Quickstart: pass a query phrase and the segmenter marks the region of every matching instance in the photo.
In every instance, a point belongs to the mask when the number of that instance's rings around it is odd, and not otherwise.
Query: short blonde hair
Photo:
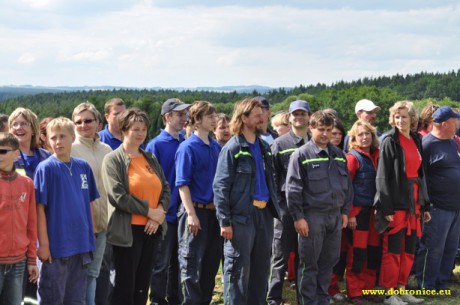
[[[75,126],[73,122],[69,119],[61,116],[50,121],[46,127],[47,135],[48,137],[50,132],[50,131],[55,130],[62,130],[60,129],[67,130],[74,138],[75,136]]]
[[[72,115],[72,120],[74,120],[75,116],[79,114],[84,111],[90,111],[93,115],[95,120],[99,122],[100,120],[101,115],[94,105],[88,101],[86,102],[81,103],[74,108]]]
[[[389,118],[389,123],[393,128],[395,125],[394,116],[402,109],[406,109],[408,112],[410,119],[410,125],[411,127],[418,122],[418,116],[416,111],[412,102],[407,100],[402,100],[404,101],[399,101],[394,104],[389,110],[390,113]]]
[[[31,144],[30,142],[31,149],[35,149],[39,148],[40,128],[39,122],[36,114],[29,109],[20,107],[14,110],[10,115],[8,121],[8,125],[11,131],[12,125],[14,120],[21,116],[30,124],[32,131]]]
[[[359,127],[363,127],[368,130],[371,134],[372,135],[371,150],[376,150],[379,146],[379,142],[377,134],[376,128],[369,123],[368,121],[360,119],[355,122],[352,127],[348,133],[349,139],[349,143],[347,143],[348,147],[348,151],[350,151],[356,147],[359,147],[359,145],[356,138],[358,134],[358,129]]]
[[[114,106],[126,106],[126,105],[123,99],[119,98],[112,98],[106,102],[104,106],[104,110],[105,114],[110,114],[111,111]]]
[[[290,125],[289,118],[289,112],[285,111],[284,111],[274,115],[271,120],[271,124],[273,127],[278,126],[285,125],[283,126],[288,126]]]

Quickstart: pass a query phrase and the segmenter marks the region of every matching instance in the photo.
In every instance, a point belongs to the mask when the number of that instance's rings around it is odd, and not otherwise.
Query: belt
[[[202,209],[215,210],[215,206],[213,202],[206,204],[202,204],[194,202],[193,201],[193,205],[194,207]]]
[[[266,207],[267,203],[266,201],[254,200],[253,201],[253,205],[258,208],[260,209],[264,209]]]

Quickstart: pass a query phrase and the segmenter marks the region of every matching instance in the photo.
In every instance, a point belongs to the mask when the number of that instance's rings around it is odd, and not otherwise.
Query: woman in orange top
[[[170,195],[170,190],[158,161],[152,154],[139,148],[146,138],[149,121],[146,113],[138,109],[130,108],[119,115],[119,126],[122,133],[123,141],[119,148],[107,155],[103,162],[102,168],[103,182],[108,194],[108,200],[116,208],[109,222],[107,237],[107,242],[113,246],[114,264],[116,273],[114,290],[111,302],[112,305],[145,305],[147,300],[149,285],[153,263],[154,253],[159,250],[162,235],[167,231],[164,225],[165,213],[169,207]]]

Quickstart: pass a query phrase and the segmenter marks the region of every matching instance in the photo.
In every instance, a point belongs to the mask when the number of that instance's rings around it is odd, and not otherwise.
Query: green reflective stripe
[[[303,161],[302,164],[307,164],[313,162],[324,162],[329,161],[329,158],[315,158],[313,159],[308,159]]]
[[[344,162],[345,162],[347,161],[343,158],[339,158],[338,157],[334,158],[334,160]]]
[[[272,154],[271,152],[267,152],[270,157]]]
[[[250,152],[239,151],[234,157],[237,158],[241,155],[245,155],[253,157],[252,156]]]
[[[288,149],[278,152],[278,154],[285,154],[290,152],[294,152],[298,149],[296,148],[290,148],[292,149]]]

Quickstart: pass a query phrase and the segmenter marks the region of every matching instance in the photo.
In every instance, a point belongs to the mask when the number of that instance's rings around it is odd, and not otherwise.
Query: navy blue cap
[[[182,101],[176,98],[171,98],[167,100],[166,100],[162,106],[161,111],[161,115],[163,115],[166,113],[173,111],[181,111],[185,110],[191,106],[190,104],[186,104],[182,102]]]
[[[256,100],[260,102],[261,103],[261,107],[264,108],[265,108],[269,109],[270,107],[269,102],[265,97],[261,96],[256,96],[258,97],[254,97],[254,100]]]
[[[442,106],[435,111],[432,116],[434,122],[439,123],[446,121],[451,118],[460,118],[460,114],[456,113],[448,106]]]
[[[307,102],[303,100],[298,100],[291,102],[291,103],[289,107],[289,113],[292,113],[296,111],[297,110],[301,110],[311,113],[311,110],[309,105],[308,102]]]

